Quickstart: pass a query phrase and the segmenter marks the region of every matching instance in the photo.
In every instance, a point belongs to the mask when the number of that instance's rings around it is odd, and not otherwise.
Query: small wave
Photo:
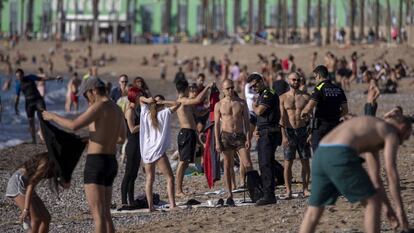
[[[15,146],[19,144],[22,144],[24,141],[20,139],[13,139],[9,140],[5,142],[0,142],[0,149],[3,149],[9,147]]]

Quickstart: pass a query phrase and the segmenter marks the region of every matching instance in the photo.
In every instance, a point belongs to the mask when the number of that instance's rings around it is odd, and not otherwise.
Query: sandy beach
[[[307,198],[296,197],[291,200],[278,200],[278,204],[261,207],[249,206],[241,206],[229,208],[190,208],[171,213],[162,211],[151,213],[142,212],[138,213],[112,214],[117,231],[122,232],[290,232],[297,232],[307,205]],[[365,60],[369,65],[383,53],[390,64],[395,64],[398,58],[404,59],[410,67],[414,67],[414,49],[406,45],[396,46],[360,46],[344,48],[332,47],[292,46],[236,45],[230,59],[249,66],[249,71],[259,71],[257,52],[267,56],[274,52],[278,57],[285,58],[290,54],[294,55],[297,66],[302,68],[306,74],[310,72],[310,59],[313,52],[318,51],[318,64],[323,64],[323,57],[326,51],[332,51],[339,57],[345,56],[349,59],[350,54],[354,51],[364,55],[359,61]],[[117,57],[116,61],[100,68],[98,72],[105,79],[116,83],[117,76],[124,73],[131,77],[140,76],[145,78],[153,94],[163,94],[169,99],[175,98],[176,93],[171,81],[178,68],[173,65],[174,60],[171,55],[164,58],[168,67],[166,82],[159,79],[160,68],[152,65],[144,66],[140,65],[143,55],[150,59],[152,53],[162,53],[167,49],[172,50],[172,45],[155,45],[145,46],[121,45],[111,46],[94,44],[93,58],[97,58],[103,53]],[[61,191],[58,198],[50,191],[47,182],[37,186],[37,192],[52,215],[51,232],[92,232],[93,223],[86,201],[83,186],[83,172],[85,156],[83,156],[74,172],[70,190]],[[8,179],[16,167],[30,156],[46,150],[45,145],[24,144],[0,150],[0,232],[19,232],[23,229],[18,222],[19,210],[9,199],[4,196]],[[317,232],[363,232],[363,208],[358,204],[352,205],[340,198],[336,206],[327,208],[318,228]],[[403,199],[410,223],[414,227],[414,150],[414,139],[412,137],[400,147],[397,163],[400,175]],[[398,94],[380,95],[377,117],[396,105],[402,106],[407,113],[412,114],[414,107],[414,86],[408,86],[414,78],[407,78],[400,82]],[[203,195],[206,191],[215,191],[225,187],[222,181],[216,182],[214,188],[210,190],[204,176],[192,176],[184,178],[184,190],[192,195],[187,198],[177,200],[180,204],[191,198],[201,201],[216,200],[225,195]],[[178,45],[178,59],[182,60],[195,56],[220,59],[228,49],[229,45],[219,45],[205,46],[190,44]],[[46,54],[54,44],[49,42],[22,42],[14,50],[8,51],[13,58],[18,50],[28,57]],[[363,93],[367,84],[352,84],[351,92],[347,93],[350,111],[361,116],[366,97]],[[121,206],[120,189],[125,166],[119,162],[118,174],[113,185],[113,203]],[[167,200],[165,180],[163,176],[157,174],[154,186],[154,192],[159,193],[162,200]],[[73,49],[74,55],[85,54],[86,43],[64,43],[62,48]],[[66,74],[66,67],[63,60],[62,53],[58,51],[55,57],[55,73]],[[143,194],[145,175],[140,168],[135,187],[135,195]],[[168,157],[174,152],[177,146],[175,141],[178,130],[177,118],[174,116],[172,135],[174,142],[169,150]],[[295,192],[300,192],[300,164],[298,160],[294,165],[294,178],[299,182],[293,186]],[[40,65],[34,65],[29,61],[21,64],[22,69],[33,72]],[[383,217],[381,232],[393,232]],[[252,159],[257,170],[257,151],[252,151]],[[280,147],[275,156],[281,163],[283,157]],[[284,194],[284,187],[278,187],[276,194]],[[78,69],[79,73],[84,74],[87,69]],[[244,194],[236,194],[235,198],[242,198]]]

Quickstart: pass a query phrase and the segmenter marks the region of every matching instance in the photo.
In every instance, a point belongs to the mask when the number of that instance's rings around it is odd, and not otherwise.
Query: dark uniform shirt
[[[346,96],[341,88],[332,83],[328,80],[324,80],[316,85],[311,96],[311,99],[317,102],[315,113],[315,117],[323,121],[339,121],[341,114],[341,105],[347,102]]]
[[[267,107],[265,111],[259,116],[258,114],[257,118],[257,122],[256,124],[259,130],[261,129],[270,128],[274,128],[278,127],[280,118],[279,100],[279,96],[276,94],[274,90],[267,88],[260,93],[257,103],[259,105],[263,105]]]
[[[284,80],[276,80],[277,81],[273,82],[273,84],[272,86],[275,91],[278,96],[280,96],[288,91],[289,91],[290,88],[288,83]]]

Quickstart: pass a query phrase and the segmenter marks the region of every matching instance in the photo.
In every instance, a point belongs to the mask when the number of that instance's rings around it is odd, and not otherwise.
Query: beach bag
[[[284,167],[277,161],[276,160],[274,166],[275,172],[275,176],[276,186],[284,185],[285,184],[284,179]]]
[[[253,170],[246,173],[246,183],[248,192],[252,202],[256,202],[258,200],[263,197],[264,193],[263,192],[263,187],[261,178],[259,174],[256,170]]]

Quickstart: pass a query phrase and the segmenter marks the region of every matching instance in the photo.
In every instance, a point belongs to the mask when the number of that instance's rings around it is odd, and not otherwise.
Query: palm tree
[[[203,19],[202,28],[203,26],[202,34],[205,36],[207,36],[209,27],[209,23],[208,10],[209,9],[208,5],[208,0],[202,0],[202,21]]]
[[[311,0],[307,0],[306,17],[306,32],[305,41],[309,42],[310,40],[310,16],[311,4]]]
[[[2,28],[2,19],[1,21],[2,17],[2,12],[4,5],[5,0],[0,0],[0,32]]]
[[[380,16],[380,1],[378,0],[376,0],[375,5],[375,33],[377,40],[379,37],[379,32]]]
[[[399,12],[398,27],[398,31],[399,41],[400,43],[404,40],[403,39],[401,31],[402,26],[403,22],[403,0],[400,0],[399,8]]]
[[[165,0],[165,9],[163,21],[163,26],[162,30],[164,34],[165,33],[170,34],[171,32],[171,15],[172,1],[170,0]]]
[[[364,26],[365,20],[364,16],[365,6],[365,2],[364,0],[360,0],[360,18],[359,35],[359,39],[361,42],[364,38]]]
[[[258,18],[258,28],[259,30],[263,30],[265,26],[265,18],[266,0],[259,0]]]
[[[181,2],[180,0],[176,0],[177,6],[176,22],[176,32],[179,33],[181,32],[180,23],[181,7],[180,7]]]
[[[293,26],[292,24],[293,28],[293,30],[296,34],[297,30],[297,20],[298,14],[297,16],[298,6],[298,0],[293,0],[292,4],[292,8]]]
[[[350,40],[352,43],[355,39],[355,33],[354,29],[355,23],[355,10],[356,4],[355,0],[350,0],[350,15],[351,13],[350,18]]]
[[[26,30],[32,32],[33,30],[33,13],[34,7],[33,0],[29,0],[28,4],[27,15]],[[58,4],[59,6],[59,2],[58,0]]]
[[[387,37],[387,41],[390,42],[391,40],[391,12],[390,1],[388,0],[386,1],[387,7],[387,18],[386,22],[387,26],[386,27]]]
[[[248,14],[249,20],[249,24],[248,28],[250,33],[252,33],[253,29],[253,0],[249,0],[249,5]]]
[[[99,38],[99,31],[98,33],[99,28],[98,24],[99,10],[99,0],[94,0],[92,1],[93,17],[93,40],[96,42],[98,42]],[[116,36],[115,34],[114,36]]]
[[[227,19],[227,15],[228,5],[227,0],[224,0],[223,13],[223,28],[225,36],[229,35],[228,34]]]
[[[317,15],[317,33],[319,37],[323,34],[321,34],[322,20],[322,1],[320,0],[318,0]]]
[[[241,0],[234,0],[234,15],[233,13],[234,17],[234,23],[233,27],[235,28],[233,30],[236,34],[240,21],[240,14],[241,4]]]
[[[326,44],[330,44],[331,40],[331,0],[328,0],[327,3],[327,24],[326,35],[325,42]]]
[[[408,22],[411,26],[412,22],[412,0],[406,0],[406,18],[408,19],[407,24]]]
[[[283,9],[282,20],[282,42],[285,43],[286,43],[287,35],[288,19],[287,9],[288,10],[287,4],[287,0],[283,0],[283,4],[282,9]]]

